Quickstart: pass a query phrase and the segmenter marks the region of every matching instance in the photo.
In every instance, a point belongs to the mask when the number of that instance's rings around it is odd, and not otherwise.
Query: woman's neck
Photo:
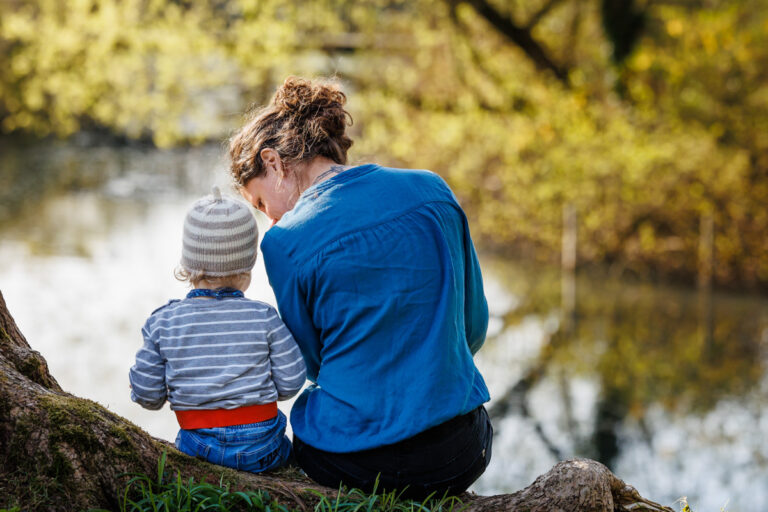
[[[311,186],[323,182],[348,169],[349,166],[340,165],[332,160],[325,157],[318,156],[306,164],[301,174],[304,178],[302,185],[302,192]]]

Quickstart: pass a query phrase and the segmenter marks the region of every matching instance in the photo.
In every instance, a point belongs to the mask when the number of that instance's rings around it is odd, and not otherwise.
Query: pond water
[[[572,315],[563,315],[560,303],[561,279],[557,269],[526,265],[480,253],[491,314],[488,341],[475,359],[491,390],[492,400],[487,406],[496,429],[492,464],[472,489],[484,495],[520,490],[561,459],[577,456],[599,459],[648,498],[670,505],[685,495],[695,511],[768,510],[768,413],[768,300],[757,296],[701,293],[693,290],[623,280],[609,275],[579,275],[576,280],[576,305]],[[186,291],[172,276],[179,258],[182,218],[189,204],[216,184],[227,188],[224,152],[219,146],[174,150],[77,146],[73,144],[25,145],[0,142],[0,287],[10,310],[31,345],[46,357],[53,375],[67,391],[99,402],[160,438],[174,440],[177,427],[171,410],[145,411],[130,401],[126,374],[141,343],[140,327],[151,310]],[[248,296],[275,304],[260,258]],[[291,403],[279,404],[287,414]]]

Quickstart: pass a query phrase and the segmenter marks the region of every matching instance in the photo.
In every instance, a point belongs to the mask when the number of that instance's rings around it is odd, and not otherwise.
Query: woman
[[[322,485],[338,487],[340,483],[366,491],[404,489],[403,497],[418,498],[461,493],[482,474],[490,459],[492,431],[483,403],[489,400],[487,388],[471,357],[485,340],[488,316],[479,266],[465,217],[450,189],[439,176],[427,171],[389,169],[375,165],[347,166],[347,151],[353,142],[344,132],[351,117],[344,109],[346,97],[335,84],[289,78],[279,89],[269,105],[257,112],[231,141],[232,174],[243,196],[273,221],[261,244],[270,283],[274,289],[280,314],[301,348],[312,384],[299,396],[291,412],[295,457],[308,476]]]

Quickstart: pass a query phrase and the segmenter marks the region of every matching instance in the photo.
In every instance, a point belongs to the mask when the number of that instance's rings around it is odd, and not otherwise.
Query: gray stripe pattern
[[[159,409],[167,399],[176,410],[193,409],[235,408],[247,405],[266,403],[289,398],[297,393],[305,383],[305,365],[295,340],[272,307],[264,303],[242,298],[216,299],[195,298],[172,302],[152,314],[142,329],[145,344],[137,351],[135,365],[130,369],[129,378],[132,388],[131,399],[149,409]]]
[[[215,186],[213,194],[196,201],[188,212],[184,224],[181,265],[186,271],[197,271],[213,277],[232,275],[250,271],[255,263],[258,237],[258,228],[254,217],[248,206],[231,198],[222,198],[218,190]]]

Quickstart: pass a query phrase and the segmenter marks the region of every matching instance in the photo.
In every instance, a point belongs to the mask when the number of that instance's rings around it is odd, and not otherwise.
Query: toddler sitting
[[[176,277],[190,282],[194,289],[182,300],[172,300],[152,313],[142,329],[144,343],[129,374],[132,400],[149,409],[158,410],[168,399],[181,427],[175,442],[179,450],[213,463],[251,472],[266,471],[284,465],[291,455],[291,443],[285,435],[286,417],[277,407],[276,401],[290,398],[300,390],[305,380],[305,366],[298,346],[273,307],[261,302],[244,298],[243,292],[248,288],[256,258],[258,231],[255,219],[248,207],[238,201],[223,197],[215,186],[211,195],[197,201],[187,214],[184,224],[182,259]]]

